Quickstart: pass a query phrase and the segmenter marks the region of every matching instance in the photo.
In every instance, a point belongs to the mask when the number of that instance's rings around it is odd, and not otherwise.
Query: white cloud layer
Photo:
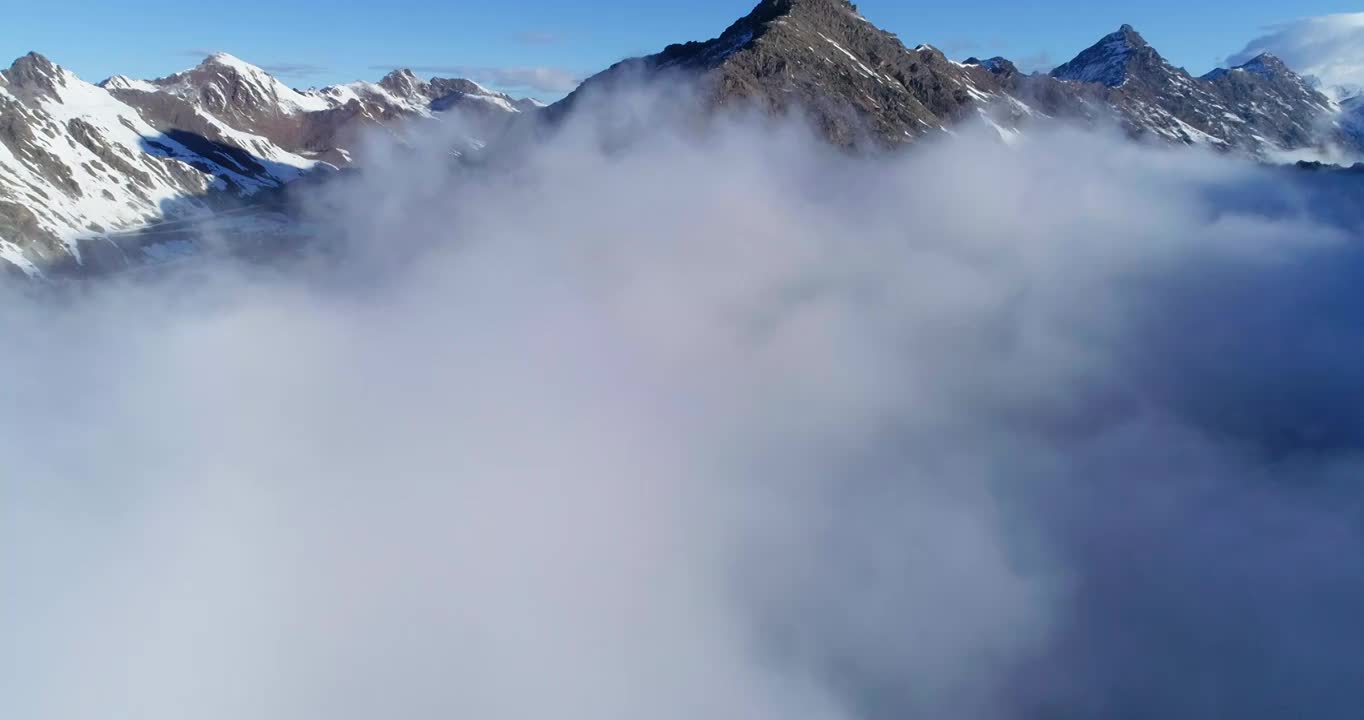
[[[1284,175],[1229,158],[1136,146],[1114,137],[1040,131],[1007,148],[971,132],[892,158],[847,158],[790,129],[734,120],[701,135],[625,114],[612,117],[642,135],[624,145],[588,126],[571,126],[553,144],[474,173],[449,173],[440,153],[402,154],[331,186],[312,213],[332,251],[280,270],[204,263],[166,276],[0,301],[0,464],[0,716],[31,719],[104,717],[177,720],[429,718],[756,719],[1136,717],[1357,718],[1364,577],[1359,478],[1364,469],[1364,343],[1358,331],[1361,267],[1359,189],[1316,175]]]
[[[1275,54],[1297,72],[1317,78],[1323,87],[1339,98],[1364,93],[1364,13],[1342,13],[1330,15],[1304,18],[1270,27],[1266,34],[1248,43],[1245,49],[1229,58],[1228,63],[1234,65],[1240,64],[1265,51]]]

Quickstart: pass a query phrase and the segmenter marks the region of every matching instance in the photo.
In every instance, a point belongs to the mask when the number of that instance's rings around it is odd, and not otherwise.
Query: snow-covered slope
[[[239,149],[184,135],[164,132],[145,121],[140,112],[105,89],[86,82],[37,54],[28,54],[0,73],[0,228],[0,256],[30,272],[42,266],[81,259],[75,238],[161,219],[207,212],[203,197],[217,190],[247,195],[282,184],[315,167],[316,162],[283,153],[265,161]]]
[[[115,76],[95,86],[33,53],[0,74],[0,272],[33,272],[81,264],[81,238],[207,212],[216,196],[250,197],[322,169],[351,164],[360,134],[376,127],[398,132],[405,123],[459,117],[466,144],[479,147],[516,117],[537,108],[530,100],[516,100],[464,79],[421,80],[408,70],[394,71],[378,83],[357,83],[310,91],[294,90],[261,69],[226,53],[216,53],[191,69],[152,81]]]
[[[238,117],[248,121],[258,119],[326,109],[330,106],[319,98],[295,91],[262,69],[226,53],[219,52],[208,56],[196,67],[158,80],[144,81],[146,85],[190,101],[212,113],[228,119]],[[111,78],[108,84],[118,81],[122,83],[131,82],[124,78]]]
[[[426,81],[406,69],[395,70],[376,83],[363,81],[303,91],[292,89],[262,69],[225,53],[216,53],[194,68],[163,78],[144,82],[123,77],[110,78],[102,85],[137,108],[157,126],[187,129],[236,144],[250,144],[260,137],[267,143],[253,150],[267,155],[277,149],[310,159],[345,165],[356,160],[355,150],[361,133],[376,127],[392,129],[405,122],[458,116],[468,128],[469,140],[484,143],[503,128],[509,118],[529,109],[524,101],[488,89],[469,80],[436,78]]]

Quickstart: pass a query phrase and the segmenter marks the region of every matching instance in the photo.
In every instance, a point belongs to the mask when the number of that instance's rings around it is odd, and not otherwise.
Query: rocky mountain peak
[[[750,28],[754,26],[774,24],[786,21],[802,21],[808,24],[832,29],[839,24],[853,21],[868,24],[857,11],[856,6],[847,0],[763,0],[745,17],[734,24]]]
[[[983,60],[976,57],[968,57],[962,64],[979,66],[996,75],[1007,76],[1012,76],[1019,73],[1017,66],[1011,61],[1000,56],[997,56]]]
[[[1265,52],[1238,66],[1236,68],[1272,79],[1282,76],[1295,74],[1279,58],[1271,53]]]
[[[425,83],[409,69],[403,68],[391,71],[378,82],[380,86],[400,97],[409,98],[424,94]]]
[[[265,119],[327,108],[325,102],[295,91],[261,68],[225,52],[214,52],[195,67],[173,75],[144,83],[111,78],[105,86],[112,90],[130,89],[145,90],[156,89],[185,100],[213,114],[228,119],[236,126],[255,132],[261,129],[254,125]]]
[[[1109,35],[1106,39],[1115,40],[1121,40],[1129,46],[1133,48],[1149,47],[1149,45],[1145,40],[1135,29],[1131,24],[1123,24],[1116,32]]]
[[[757,20],[769,20],[785,16],[799,15],[810,13],[817,14],[833,11],[845,13],[856,13],[855,6],[847,0],[761,0],[748,17]]]
[[[495,93],[474,81],[462,78],[433,78],[431,82],[432,94],[436,96],[442,96],[457,92],[465,94],[486,95],[494,95]]]
[[[19,75],[45,75],[52,76],[57,74],[58,70],[57,66],[44,56],[36,52],[31,51],[13,61],[8,72],[12,81]]]
[[[827,36],[842,39],[853,25],[861,26],[863,31],[878,31],[858,13],[854,5],[847,0],[761,0],[749,14],[734,22],[718,37],[706,42],[693,42],[671,45],[655,57],[659,66],[680,65],[698,67],[714,65],[774,31],[794,32],[796,28],[820,31]]]
[[[44,56],[36,52],[30,52],[14,61],[8,70],[1,73],[10,87],[44,93],[55,93],[61,74],[61,69]]]
[[[634,83],[660,72],[688,75],[695,79],[702,99],[699,110],[737,104],[751,104],[779,114],[801,114],[830,141],[841,146],[892,146],[907,143],[970,117],[980,117],[979,109],[1004,98],[1001,77],[983,66],[956,63],[931,46],[906,47],[896,36],[877,27],[846,0],[763,0],[714,39],[669,45],[661,53],[625,61],[584,82],[582,87],[551,109],[550,117],[558,117],[585,95],[618,83]]]
[[[247,75],[268,74],[264,70],[225,52],[214,52],[203,59],[196,68],[212,69]]]
[[[1163,60],[1159,55],[1131,25],[1124,24],[1116,31],[1105,36],[1070,61],[1054,69],[1050,75],[1058,79],[1082,82],[1098,82],[1110,87],[1119,87],[1127,81],[1134,66],[1143,65],[1154,68],[1166,66]]]

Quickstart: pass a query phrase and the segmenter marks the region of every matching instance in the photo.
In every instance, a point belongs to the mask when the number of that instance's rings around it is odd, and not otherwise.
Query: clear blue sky
[[[94,82],[114,73],[156,78],[197,63],[196,52],[221,49],[277,71],[286,82],[301,87],[380,77],[388,66],[456,69],[513,92],[554,98],[554,91],[531,89],[522,79],[526,69],[544,69],[543,77],[585,76],[621,58],[657,50],[671,42],[710,38],[751,8],[757,0],[393,0],[387,3],[335,0],[0,0],[0,55],[5,61],[34,49]],[[1058,64],[1124,22],[1131,23],[1172,62],[1201,74],[1274,23],[1297,17],[1359,10],[1359,0],[1140,0],[1118,3],[1095,0],[981,0],[961,1],[860,0],[861,13],[910,44],[929,43],[956,57],[1002,54],[1029,68]]]

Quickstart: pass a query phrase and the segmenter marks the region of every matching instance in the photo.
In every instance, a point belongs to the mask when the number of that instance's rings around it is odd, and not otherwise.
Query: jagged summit
[[[906,47],[896,36],[877,27],[845,0],[763,0],[714,39],[669,45],[657,54],[627,60],[591,78],[552,109],[551,117],[560,115],[586,94],[621,83],[637,82],[662,72],[690,75],[698,80],[703,109],[747,103],[780,114],[794,112],[804,115],[837,145],[896,145],[911,141],[976,113],[979,105],[1004,96],[999,81],[987,68],[956,63],[931,46]]]
[[[997,56],[986,59],[982,59],[972,56],[963,61],[963,64],[980,66],[994,74],[999,75],[1013,75],[1019,72],[1017,66],[1011,61],[1001,56]]]
[[[201,62],[200,65],[218,65],[237,68],[253,70],[260,70],[257,67],[235,56],[225,52],[219,51],[208,54]]]
[[[179,74],[214,72],[245,77],[259,84],[272,86],[277,84],[283,86],[272,74],[260,67],[226,52],[217,51],[207,55],[196,67]]]
[[[1110,87],[1118,87],[1127,82],[1134,69],[1144,65],[1149,69],[1163,69],[1169,66],[1131,25],[1125,23],[1116,31],[1105,36],[1070,61],[1054,69],[1050,74],[1057,79],[1081,82],[1098,82]]]
[[[427,94],[427,85],[408,68],[394,69],[384,76],[379,82],[379,86],[400,98],[413,99]]]
[[[827,36],[845,40],[849,30],[890,35],[877,29],[858,13],[854,5],[847,0],[761,0],[747,15],[737,20],[717,37],[708,41],[693,41],[671,45],[658,54],[649,58],[659,67],[680,66],[695,68],[714,67],[733,54],[753,46],[771,33],[775,35],[790,34],[801,30],[820,29]]]
[[[51,74],[56,72],[57,66],[43,55],[35,51],[31,51],[14,60],[9,69],[10,72],[39,72]]]
[[[55,92],[57,82],[61,73],[61,68],[39,53],[31,51],[15,60],[7,71],[2,72],[5,84],[15,88],[35,91],[39,93],[48,93]]]
[[[1129,45],[1133,47],[1145,47],[1150,45],[1145,40],[1135,29],[1131,24],[1123,24],[1117,31],[1109,35],[1106,39],[1121,39]]]
[[[1319,93],[1309,80],[1298,75],[1279,58],[1272,53],[1264,52],[1241,64],[1231,68],[1218,68],[1202,76],[1201,80],[1225,85],[1240,75],[1240,82],[1251,82],[1252,79],[1278,87],[1281,91],[1297,95],[1315,104],[1325,100],[1325,96],[1316,97]]]
[[[1272,53],[1265,52],[1240,65],[1235,68],[1267,77],[1271,79],[1283,75],[1289,75],[1293,73],[1282,60]]]
[[[857,15],[856,7],[848,0],[761,0],[745,19],[768,21],[784,16],[812,13],[818,14],[831,11],[849,14]]]

